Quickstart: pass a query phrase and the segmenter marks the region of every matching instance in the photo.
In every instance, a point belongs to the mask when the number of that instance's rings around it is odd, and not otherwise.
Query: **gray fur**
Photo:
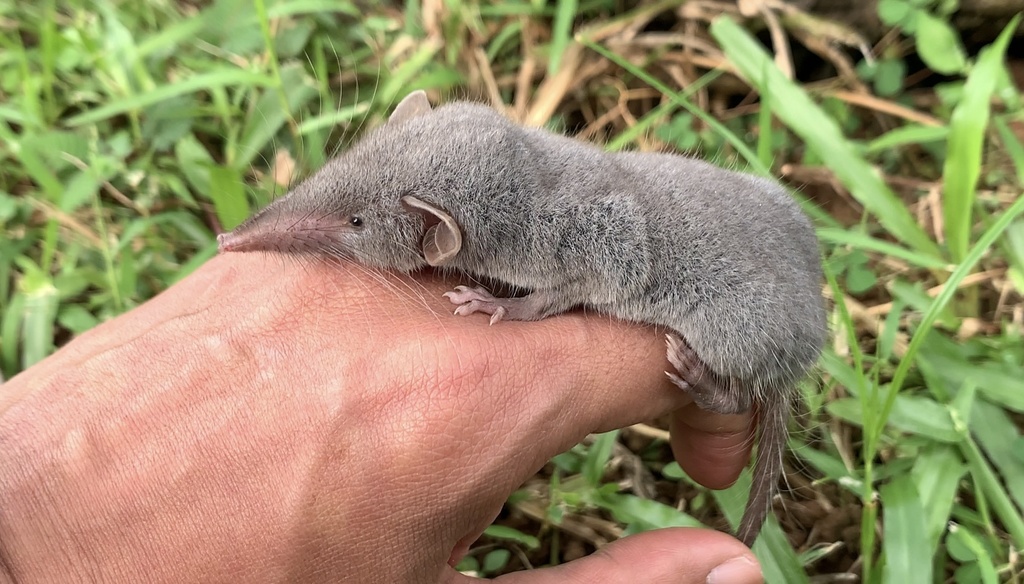
[[[402,207],[401,198],[409,194],[450,214],[462,231],[462,249],[446,266],[534,291],[526,302],[505,301],[512,318],[537,319],[581,305],[624,320],[661,325],[679,335],[721,383],[708,386],[713,399],[697,399],[699,405],[724,412],[757,408],[764,429],[755,474],[755,487],[740,534],[750,546],[768,512],[781,467],[789,402],[796,383],[816,361],[826,338],[825,308],[820,293],[822,277],[817,240],[809,221],[782,187],[769,180],[719,168],[698,160],[667,154],[607,153],[594,146],[544,131],[519,127],[484,105],[458,102],[410,115],[407,105],[401,120],[381,127],[229,235],[228,249],[268,249],[298,253],[346,255],[371,266],[407,272],[427,266],[419,246],[425,229],[421,216]],[[703,382],[691,371],[674,380],[686,390]],[[347,216],[362,217],[362,228],[346,226]]]

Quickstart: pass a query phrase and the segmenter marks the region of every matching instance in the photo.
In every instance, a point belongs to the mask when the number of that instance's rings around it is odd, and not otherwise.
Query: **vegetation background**
[[[796,418],[786,487],[756,548],[771,582],[1024,582],[1024,215],[1024,125],[1020,91],[1024,70],[1012,1],[900,0],[848,3],[725,0],[428,0],[399,4],[354,0],[0,0],[0,367],[8,377],[38,361],[75,335],[147,300],[212,256],[216,232],[230,228],[382,119],[390,106],[413,89],[426,88],[436,102],[464,96],[503,106],[510,117],[605,143],[608,149],[673,149],[787,180],[817,222],[828,272],[834,336]],[[485,575],[566,561],[630,532],[672,525],[727,526],[738,519],[749,482],[712,494],[692,484],[673,462],[657,422],[599,436],[556,458],[517,494],[461,567]],[[984,13],[981,3],[1005,8]],[[856,7],[844,18],[839,4]]]

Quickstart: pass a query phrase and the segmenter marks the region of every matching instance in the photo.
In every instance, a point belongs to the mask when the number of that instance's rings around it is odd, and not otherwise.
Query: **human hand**
[[[415,279],[371,272],[352,265],[311,265],[258,254],[228,254],[214,259],[157,298],[89,332],[0,388],[0,575],[21,582],[315,582],[473,582],[451,569],[500,509],[507,496],[551,457],[587,436],[674,412],[672,434],[676,457],[693,478],[715,489],[732,483],[749,457],[749,416],[716,416],[697,410],[667,379],[664,340],[651,329],[571,313],[533,323],[505,322],[488,327],[487,318],[455,317],[441,293],[451,286],[430,277]],[[499,577],[504,583],[587,582],[759,582],[752,553],[735,539],[710,530],[672,529],[638,534],[613,543],[590,557],[549,569]],[[735,572],[707,580],[710,570],[728,561]]]

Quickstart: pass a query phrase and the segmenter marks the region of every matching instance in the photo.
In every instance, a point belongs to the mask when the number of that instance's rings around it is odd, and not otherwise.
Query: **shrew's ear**
[[[461,230],[453,218],[444,211],[411,195],[402,197],[402,203],[412,210],[420,214],[424,220],[425,229],[421,243],[422,252],[428,264],[432,266],[439,266],[445,264],[457,255],[461,249],[462,243],[462,237]]]
[[[426,94],[423,90],[417,90],[406,96],[395,108],[388,120],[388,124],[399,124],[430,112],[431,106]]]

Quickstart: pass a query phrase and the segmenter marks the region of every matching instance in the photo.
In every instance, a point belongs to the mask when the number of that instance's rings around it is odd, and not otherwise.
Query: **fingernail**
[[[748,557],[742,556],[730,560],[714,568],[708,575],[706,580],[707,584],[759,584],[763,582],[763,578],[758,565]]]

